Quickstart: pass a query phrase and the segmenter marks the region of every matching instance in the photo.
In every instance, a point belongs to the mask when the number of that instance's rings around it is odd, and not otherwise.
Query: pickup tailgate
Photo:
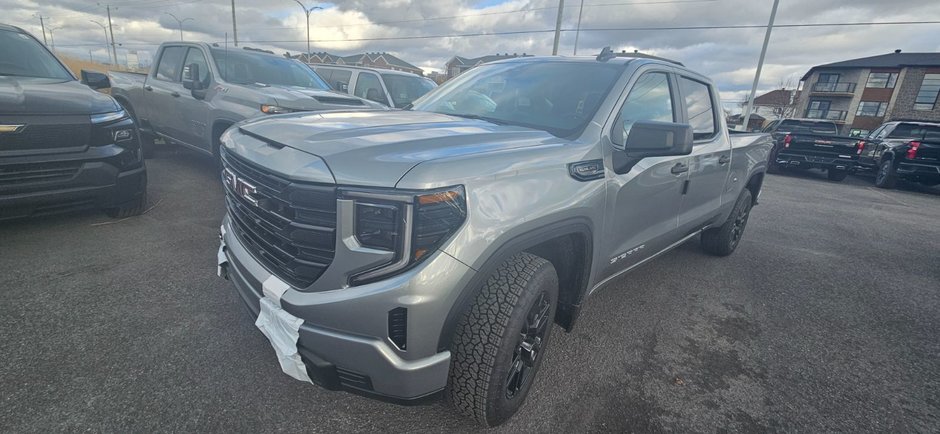
[[[784,140],[784,152],[798,154],[810,155],[835,158],[857,158],[857,139],[848,137],[829,135],[805,134],[789,134],[790,139],[788,144]]]
[[[917,141],[918,144],[916,152],[913,159],[908,161],[911,162],[921,164],[940,165],[940,141]],[[908,143],[908,150],[911,148],[912,144]]]

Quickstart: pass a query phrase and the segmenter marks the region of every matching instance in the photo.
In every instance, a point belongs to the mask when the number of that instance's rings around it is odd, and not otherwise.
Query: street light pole
[[[95,20],[90,20],[90,22],[92,22],[96,24],[102,28],[104,32],[105,36],[105,43],[106,51],[108,54],[109,58],[109,62],[114,65],[114,60],[111,56],[111,54],[110,50],[108,50],[109,41],[108,36],[107,26],[100,22]]]
[[[778,6],[779,0],[774,0],[767,29],[765,35],[761,52],[759,58],[759,60],[747,105],[744,114],[743,112],[742,122],[743,130],[747,131],[749,122],[749,118],[753,107],[753,103],[759,82],[761,73],[775,18]]]
[[[558,12],[557,17],[554,38],[552,55],[558,55],[558,50],[560,37],[560,33],[563,15],[564,5],[564,0],[559,0]]]
[[[231,0],[232,17],[233,31],[234,46],[236,47],[238,46],[237,31],[236,19],[235,10],[235,0]]]
[[[180,39],[181,43],[184,40],[183,35],[183,31],[182,24],[187,21],[192,20],[194,19],[192,18],[185,18],[181,20],[178,17],[171,13],[167,12],[165,12],[165,14],[170,16],[178,22],[179,29],[180,33]]]
[[[49,33],[49,37],[51,44],[51,48],[54,52],[55,51],[55,47],[54,36],[53,31],[56,30],[63,28],[61,27],[57,27],[49,26],[47,29]]]
[[[110,9],[110,5],[107,5],[107,9],[108,25],[110,31],[111,41],[111,45],[113,56],[113,60],[112,64],[116,66],[118,60],[116,52],[116,46],[114,37],[113,32],[113,27],[111,17]]]
[[[308,8],[299,0],[293,0],[299,5],[300,5],[306,16],[306,32],[307,36],[306,40],[307,44],[307,60],[309,63],[310,53],[310,28],[309,21],[311,12],[318,9],[322,10],[323,8],[319,6],[315,6]]]

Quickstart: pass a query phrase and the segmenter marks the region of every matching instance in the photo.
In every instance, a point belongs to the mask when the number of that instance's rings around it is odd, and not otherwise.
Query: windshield
[[[14,76],[47,78],[65,80],[74,80],[73,76],[57,61],[53,55],[34,39],[28,35],[18,32],[6,30],[0,30],[0,76]]]
[[[312,69],[297,61],[272,55],[248,52],[244,50],[233,49],[227,50],[214,47],[211,51],[222,79],[235,84],[256,84],[308,88],[322,90],[329,90],[330,88]]]
[[[777,131],[786,132],[822,134],[837,134],[836,124],[829,122],[798,121],[796,120],[783,120],[776,129]]]
[[[940,125],[928,125],[908,123],[899,124],[890,134],[888,138],[903,138],[918,139],[924,141],[940,141]]]
[[[390,94],[395,107],[403,107],[411,103],[415,100],[424,95],[436,87],[435,83],[427,78],[394,74],[382,74],[383,79]]]
[[[488,120],[497,123],[517,125],[543,130],[560,137],[572,136],[583,130],[622,72],[622,65],[593,62],[564,62],[542,61],[538,62],[514,62],[483,65],[470,70],[415,102],[413,109]]]

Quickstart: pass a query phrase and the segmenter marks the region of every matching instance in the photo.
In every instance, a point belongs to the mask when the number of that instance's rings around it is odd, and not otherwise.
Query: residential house
[[[495,61],[518,57],[530,57],[525,52],[521,55],[516,53],[510,54],[508,53],[502,54],[498,54],[484,56],[473,58],[468,58],[460,56],[454,56],[445,63],[445,71],[447,79],[453,78],[462,73],[479,65]]]
[[[940,91],[940,53],[905,53],[898,50],[890,54],[854,59],[812,67],[801,79],[802,90],[796,114],[801,117],[833,120],[839,125],[843,134],[861,136],[876,128],[885,121],[896,120],[940,121],[940,103],[937,98]]]
[[[304,62],[310,64],[332,64],[368,67],[393,70],[413,73],[419,75],[423,75],[423,70],[387,52],[371,52],[342,56],[337,55],[324,52],[318,52],[309,54],[301,54],[295,57]]]
[[[794,117],[797,105],[799,101],[800,91],[795,89],[776,89],[758,96],[754,98],[753,108],[753,112],[760,115],[766,119],[773,120]]]

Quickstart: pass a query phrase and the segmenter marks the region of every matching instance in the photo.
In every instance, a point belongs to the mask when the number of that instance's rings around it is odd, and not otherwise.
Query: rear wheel
[[[702,247],[705,252],[717,256],[727,256],[734,252],[739,243],[744,231],[749,218],[749,214],[753,204],[751,193],[748,189],[744,189],[740,195],[730,215],[724,224],[720,227],[707,229],[702,233],[701,238]]]
[[[827,176],[829,180],[838,182],[844,180],[848,175],[848,171],[840,169],[829,169],[827,172]]]
[[[551,332],[558,298],[558,282],[556,272],[551,263],[541,257],[521,252],[503,263],[488,279],[472,304],[459,322],[452,347],[452,360],[446,395],[449,402],[460,412],[486,426],[496,426],[510,418],[521,406],[532,385],[544,355]]]
[[[891,189],[895,187],[897,182],[896,169],[893,160],[885,160],[880,164],[875,180],[875,185],[880,188]]]

